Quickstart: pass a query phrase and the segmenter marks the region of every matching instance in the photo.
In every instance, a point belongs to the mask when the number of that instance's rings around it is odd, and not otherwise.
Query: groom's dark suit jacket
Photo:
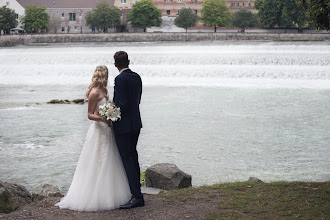
[[[116,106],[120,107],[121,111],[121,119],[113,124],[115,135],[118,135],[133,132],[139,131],[142,127],[142,125],[139,106],[141,98],[142,92],[142,82],[140,76],[136,73],[130,70],[131,69],[126,69],[115,78],[114,96],[113,100]]]

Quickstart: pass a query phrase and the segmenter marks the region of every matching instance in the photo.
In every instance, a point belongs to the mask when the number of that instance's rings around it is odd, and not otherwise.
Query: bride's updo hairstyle
[[[93,88],[98,87],[104,90],[106,100],[110,99],[109,98],[107,87],[108,81],[108,69],[106,66],[102,65],[101,66],[97,66],[92,77],[92,81],[89,86],[86,94],[86,98],[88,99],[90,92]]]

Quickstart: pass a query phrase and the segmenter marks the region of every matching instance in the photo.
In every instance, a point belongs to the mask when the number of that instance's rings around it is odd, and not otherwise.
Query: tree
[[[330,28],[330,23],[329,25],[330,19],[330,0],[297,0],[298,3],[307,7],[306,13],[307,19],[309,24],[316,25],[314,26],[318,29],[325,29],[329,30]]]
[[[255,8],[259,11],[258,13],[259,19],[260,17],[260,22],[262,26],[268,28],[276,26],[281,22],[279,22],[280,18],[280,10],[278,7],[278,0],[256,0],[255,3]]]
[[[233,14],[232,23],[235,27],[239,27],[244,30],[245,28],[250,27],[256,27],[259,25],[259,21],[257,15],[252,13],[252,12],[245,9],[243,9],[238,11]]]
[[[306,21],[305,10],[306,12],[306,7],[302,5],[297,4],[295,0],[255,0],[255,8],[259,10],[258,14],[262,26],[267,28],[269,27],[273,27],[277,26],[283,28],[290,28],[297,27],[300,29],[305,25]]]
[[[16,14],[14,10],[10,9],[5,6],[4,6],[0,8],[0,35],[2,30],[4,33],[5,34],[9,34],[11,28],[15,28],[16,27],[18,23],[16,18]]]
[[[41,7],[37,7],[34,5],[30,5],[26,8],[24,17],[22,19],[23,29],[29,32],[33,32],[35,33],[36,31],[40,32],[44,30],[45,31],[47,30],[50,18],[46,11],[46,7],[42,6]]]
[[[193,12],[190,8],[184,8],[180,10],[178,17],[176,17],[174,21],[175,25],[179,27],[184,28],[185,28],[187,33],[187,27],[192,27],[196,26],[196,24],[198,20],[197,14]]]
[[[162,19],[161,18],[162,14],[161,10],[154,6],[154,5],[151,0],[140,0],[135,3],[132,7],[131,11],[129,12],[127,16],[127,20],[130,21],[133,28],[143,28],[145,33],[147,27],[155,26],[159,27],[162,23]]]
[[[111,6],[107,3],[103,2],[98,4],[97,5],[86,18],[86,23],[91,29],[95,29],[99,31],[107,32],[108,27],[109,28],[115,28],[119,26],[121,21],[120,16],[120,12],[118,8],[114,6]]]
[[[299,27],[297,29],[301,29],[305,26],[306,22],[306,17],[305,12],[306,14],[306,8],[304,5],[300,5],[294,0],[284,0],[286,1],[282,1],[282,3],[279,7],[282,9],[281,12],[280,22],[279,26],[285,28]]]
[[[229,26],[231,22],[231,14],[224,0],[205,0],[201,10],[202,17],[202,21],[207,25],[210,25],[214,27],[214,32],[216,32],[216,28],[219,27]]]

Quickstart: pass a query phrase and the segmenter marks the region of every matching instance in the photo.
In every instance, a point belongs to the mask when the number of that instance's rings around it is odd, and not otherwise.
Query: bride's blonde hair
[[[107,87],[108,81],[108,69],[106,66],[102,65],[101,66],[97,66],[95,70],[92,78],[92,82],[90,84],[86,93],[86,98],[88,99],[90,93],[93,88],[97,87],[101,88],[104,92],[106,100],[110,99],[109,98]]]

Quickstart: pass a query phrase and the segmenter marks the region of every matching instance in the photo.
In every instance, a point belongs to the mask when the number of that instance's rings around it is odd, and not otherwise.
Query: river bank
[[[61,199],[59,197],[47,198],[41,201],[20,207],[14,212],[7,214],[0,214],[0,219],[106,219],[172,219],[251,219],[288,219],[292,218],[303,219],[329,219],[330,215],[329,209],[330,193],[329,189],[330,182],[274,182],[270,183],[254,182],[238,182],[234,183],[225,183],[199,187],[191,187],[186,189],[163,192],[157,195],[145,195],[146,206],[129,210],[117,210],[98,212],[80,212],[68,210],[62,210],[53,205]]]
[[[286,33],[108,33],[104,34],[64,34],[20,35],[0,35],[0,46],[2,47],[20,45],[62,43],[109,42],[150,42],[173,41],[185,42],[186,41],[323,41],[330,40],[330,34],[308,34]]]

